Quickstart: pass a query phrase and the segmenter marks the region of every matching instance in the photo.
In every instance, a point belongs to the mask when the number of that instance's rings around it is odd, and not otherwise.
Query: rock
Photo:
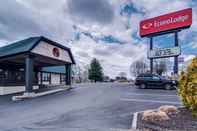
[[[169,120],[169,118],[167,114],[165,112],[159,111],[147,110],[149,111],[145,111],[142,116],[142,120],[149,121],[153,121],[151,122],[158,121],[164,121]]]
[[[159,111],[165,112],[167,114],[174,114],[178,113],[178,110],[176,106],[169,105],[166,105],[159,107]]]

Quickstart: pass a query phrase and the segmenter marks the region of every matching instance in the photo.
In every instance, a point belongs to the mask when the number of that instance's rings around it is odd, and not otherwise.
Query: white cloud
[[[141,10],[146,13],[146,17],[153,17],[164,14],[174,11],[180,10],[183,9],[190,7],[191,0],[186,0],[188,1],[182,0],[172,0],[174,1],[170,0],[132,0],[132,3],[133,1],[135,7],[139,10]]]
[[[197,38],[196,36],[190,44],[189,42],[190,47],[193,48],[197,50]]]

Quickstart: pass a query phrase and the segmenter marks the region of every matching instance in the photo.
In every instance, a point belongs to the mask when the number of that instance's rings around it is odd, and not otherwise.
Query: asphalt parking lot
[[[176,90],[148,89],[138,89],[130,84],[126,83],[97,83],[95,84],[82,84],[74,85],[75,88],[69,91],[60,92],[58,93],[34,99],[16,102],[8,101],[8,99],[0,100],[0,130],[3,131],[39,131],[37,130],[46,131],[97,131],[124,130],[128,130],[131,126],[131,120],[133,112],[142,111],[148,109],[153,109],[157,108],[162,105],[174,105],[181,106],[179,99],[176,94]]]

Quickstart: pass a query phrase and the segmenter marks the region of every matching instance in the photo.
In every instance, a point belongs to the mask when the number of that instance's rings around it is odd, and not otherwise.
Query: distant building
[[[104,82],[110,82],[110,77],[108,76],[104,76],[103,79]]]

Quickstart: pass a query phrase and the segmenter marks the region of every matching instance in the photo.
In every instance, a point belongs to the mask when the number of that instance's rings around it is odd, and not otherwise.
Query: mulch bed
[[[187,108],[179,108],[179,113],[175,114],[168,115],[170,118],[170,120],[164,121],[153,121],[155,122],[146,121],[142,120],[142,113],[140,113],[138,114],[137,127],[139,130],[156,131],[165,131],[169,130],[186,131],[197,131],[197,116],[196,118],[192,116],[191,111],[186,109]]]

